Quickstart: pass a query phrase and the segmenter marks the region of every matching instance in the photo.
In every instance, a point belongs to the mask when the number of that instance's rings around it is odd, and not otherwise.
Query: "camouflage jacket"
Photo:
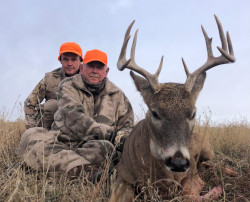
[[[49,103],[55,102],[53,104],[54,107],[57,106],[56,103],[57,98],[56,93],[59,83],[66,77],[64,72],[62,68],[58,68],[50,72],[45,74],[45,76],[36,86],[31,93],[27,98],[24,103],[24,108],[25,118],[26,128],[30,128],[32,127],[39,126],[39,121],[44,110],[43,105],[39,104],[44,101],[45,98],[45,102],[44,107],[46,106],[46,102],[49,100],[53,101]],[[53,113],[51,116],[52,116],[53,119]],[[56,109],[52,110],[55,111]]]
[[[54,129],[59,128],[61,132],[58,138],[58,140],[82,143],[92,139],[108,139],[107,134],[112,131],[119,131],[120,134],[124,135],[128,135],[132,128],[134,123],[134,114],[130,103],[123,92],[111,82],[107,78],[105,86],[98,96],[94,100],[94,97],[84,84],[82,76],[79,74],[72,77],[64,79],[60,84],[58,90],[58,109],[54,116],[55,120],[55,125]]]

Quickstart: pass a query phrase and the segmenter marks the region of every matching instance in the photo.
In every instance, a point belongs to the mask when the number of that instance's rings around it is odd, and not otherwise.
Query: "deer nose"
[[[179,158],[175,158],[169,157],[171,158],[167,158],[165,162],[167,167],[169,167],[171,171],[176,172],[183,172],[187,171],[190,166],[190,161],[187,159]]]

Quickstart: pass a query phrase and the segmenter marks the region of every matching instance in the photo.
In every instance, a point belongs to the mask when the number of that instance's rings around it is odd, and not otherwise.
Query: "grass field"
[[[24,122],[21,120],[14,122],[8,122],[3,117],[0,121],[0,201],[108,201],[114,181],[115,175],[108,177],[104,175],[99,183],[94,185],[81,177],[77,180],[71,181],[62,181],[60,177],[46,172],[40,173],[22,168],[20,160],[15,155],[15,151],[19,142],[21,135],[25,130]],[[206,165],[200,167],[201,178],[207,183],[202,192],[203,195],[214,186],[218,185],[222,185],[223,189],[223,194],[218,201],[250,201],[250,128],[246,121],[238,121],[221,124],[214,124],[211,126],[207,123],[204,124],[198,123],[195,129],[196,132],[208,135],[215,153],[215,158]],[[180,190],[168,201],[183,201]],[[162,201],[157,194],[151,196],[151,201]],[[137,197],[137,201],[148,201],[141,197]],[[236,172],[236,173],[229,172],[228,168]]]

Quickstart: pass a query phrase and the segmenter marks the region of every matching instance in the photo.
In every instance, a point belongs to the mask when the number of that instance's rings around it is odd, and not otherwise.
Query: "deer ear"
[[[195,82],[195,83],[191,92],[194,99],[195,100],[197,100],[199,94],[203,87],[206,77],[206,72],[203,73],[199,75],[199,76]]]
[[[133,71],[130,71],[130,74],[132,78],[133,79],[137,89],[139,92],[143,91],[144,89],[148,89],[150,86],[149,82],[147,82],[149,81],[141,77],[136,75]]]
[[[130,74],[132,78],[134,81],[135,85],[137,89],[141,94],[146,104],[148,104],[149,99],[152,95],[153,94],[153,90],[151,86],[150,85],[150,84],[147,79],[141,77],[136,75],[133,71],[130,71]]]

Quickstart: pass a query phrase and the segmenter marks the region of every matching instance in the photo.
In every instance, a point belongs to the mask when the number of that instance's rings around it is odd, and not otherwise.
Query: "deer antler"
[[[138,30],[137,28],[133,41],[133,43],[131,49],[130,59],[126,60],[126,51],[128,42],[131,36],[130,33],[132,27],[135,21],[135,19],[129,26],[126,31],[122,47],[119,58],[117,64],[118,69],[121,71],[122,71],[126,68],[133,70],[145,77],[149,82],[151,86],[155,92],[159,90],[160,86],[159,82],[158,81],[158,77],[160,73],[162,67],[163,61],[163,55],[158,69],[154,75],[151,74],[142,68],[137,65],[135,61],[135,50],[137,38]]]
[[[183,59],[182,60],[187,77],[187,79],[185,83],[185,87],[187,91],[191,92],[194,85],[194,84],[199,76],[201,74],[211,68],[221,64],[227,64],[225,63],[235,62],[234,52],[233,50],[232,43],[230,37],[229,32],[227,32],[227,42],[226,40],[221,23],[216,15],[214,15],[216,20],[219,31],[221,42],[222,44],[222,48],[221,48],[217,46],[218,50],[220,51],[222,55],[218,57],[214,57],[213,54],[211,45],[212,43],[212,38],[209,38],[203,26],[201,26],[205,39],[206,42],[207,52],[208,57],[206,63],[196,70],[191,74],[189,72],[185,63]],[[229,52],[228,54],[228,50],[229,48]]]

